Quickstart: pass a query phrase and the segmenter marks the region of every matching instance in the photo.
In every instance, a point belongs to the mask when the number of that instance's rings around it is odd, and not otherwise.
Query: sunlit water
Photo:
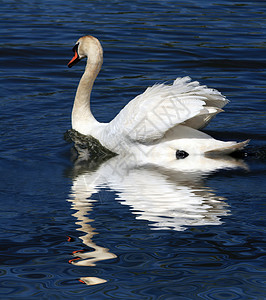
[[[0,148],[1,176],[1,237],[0,298],[5,299],[206,299],[265,299],[265,107],[265,20],[266,4],[262,1],[199,0],[183,1],[10,1],[1,2],[1,74],[1,144]],[[82,63],[69,70],[66,65],[72,55],[71,49],[78,38],[85,34],[93,34],[101,40],[104,50],[104,65],[93,90],[92,109],[98,120],[108,122],[131,99],[155,82],[172,82],[176,77],[188,75],[206,85],[217,88],[231,100],[223,112],[205,130],[211,135],[224,140],[252,140],[247,150],[250,155],[244,161],[231,159],[196,161],[189,157],[183,160],[174,172],[168,168],[136,167],[132,161],[116,157],[100,165],[71,160],[71,147],[63,138],[65,131],[70,128],[70,114],[76,87],[84,67]]]

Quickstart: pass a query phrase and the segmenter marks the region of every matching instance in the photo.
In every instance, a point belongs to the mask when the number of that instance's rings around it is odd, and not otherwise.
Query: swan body
[[[197,81],[191,81],[190,77],[177,78],[172,85],[158,84],[148,88],[142,93],[129,102],[110,123],[100,123],[93,117],[90,107],[90,97],[93,84],[101,68],[103,60],[103,52],[100,42],[93,36],[84,36],[79,39],[73,49],[75,54],[67,66],[71,67],[81,59],[87,57],[86,68],[78,86],[72,112],[72,128],[82,134],[96,138],[104,147],[117,154],[132,154],[135,160],[148,162],[176,160],[178,149],[190,155],[207,155],[228,154],[245,146],[248,141],[240,143],[219,141],[198,130],[207,125],[222,109],[229,101],[218,91],[199,84]]]

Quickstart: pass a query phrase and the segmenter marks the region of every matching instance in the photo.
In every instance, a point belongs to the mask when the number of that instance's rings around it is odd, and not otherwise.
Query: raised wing
[[[183,78],[177,78],[172,85],[160,84],[147,88],[145,92],[135,98],[126,105],[120,112],[106,127],[106,132],[112,135],[119,136],[124,140],[146,144],[157,140],[163,137],[166,131],[178,124],[184,124],[196,128],[202,127],[206,123],[216,114],[220,111],[223,106],[228,102],[218,91],[199,85],[197,81],[192,82],[188,76]]]

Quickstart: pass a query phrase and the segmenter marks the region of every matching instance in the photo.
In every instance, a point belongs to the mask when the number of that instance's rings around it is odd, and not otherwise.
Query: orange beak
[[[80,59],[77,51],[78,45],[79,44],[76,44],[73,49],[74,53],[74,56],[73,57],[68,64],[69,69],[70,68],[74,65],[80,61]]]

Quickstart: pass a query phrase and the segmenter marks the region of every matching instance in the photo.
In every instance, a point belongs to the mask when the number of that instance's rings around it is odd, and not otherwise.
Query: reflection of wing
[[[197,226],[204,225],[217,225],[221,224],[220,217],[227,214],[227,209],[223,198],[218,198],[208,189],[201,184],[189,180],[189,176],[186,176],[185,183],[181,172],[178,177],[182,178],[180,183],[172,181],[169,177],[155,170],[136,169],[130,172],[124,179],[122,184],[110,183],[111,188],[119,191],[119,200],[123,200],[120,203],[131,207],[131,211],[135,214],[137,219],[147,220],[153,223],[151,226],[157,229],[165,229],[184,230],[186,226],[193,225]]]
[[[197,81],[192,82],[188,76],[183,78],[177,78],[172,85],[159,84],[151,87],[128,103],[114,119],[107,125],[106,130],[111,136],[113,131],[116,136],[122,136],[124,141],[137,141],[141,143],[151,142],[163,137],[167,130],[177,125],[185,122],[186,125],[198,129],[204,127],[221,109],[228,101],[218,91],[199,85]]]
[[[192,182],[188,185],[183,183],[177,184],[158,172],[153,172],[145,170],[134,170],[126,179],[124,183],[124,188],[120,190],[119,198],[122,204],[130,206],[133,213],[137,215],[137,219],[147,220],[153,223],[151,226],[156,229],[172,229],[180,231],[191,225],[197,226],[206,225],[217,225],[221,224],[220,217],[227,214],[228,211],[223,198],[219,198],[209,190],[200,185],[196,185]]]
[[[185,226],[192,225],[219,225],[221,222],[219,217],[227,214],[227,209],[223,199],[217,197],[201,183],[201,177],[205,174],[223,168],[232,168],[239,167],[239,163],[233,160],[213,159],[200,156],[190,156],[183,160],[177,160],[171,164],[171,168],[167,169],[167,166],[162,167],[136,168],[134,161],[122,156],[118,156],[111,159],[100,166],[98,170],[91,172],[89,171],[78,176],[73,183],[73,195],[78,199],[82,193],[83,202],[90,201],[89,197],[103,185],[107,185],[112,189],[118,192],[118,199],[123,200],[122,204],[128,205],[132,208],[132,212],[140,219],[145,219],[152,222],[156,222],[156,228],[172,228],[176,230],[183,230]]]

